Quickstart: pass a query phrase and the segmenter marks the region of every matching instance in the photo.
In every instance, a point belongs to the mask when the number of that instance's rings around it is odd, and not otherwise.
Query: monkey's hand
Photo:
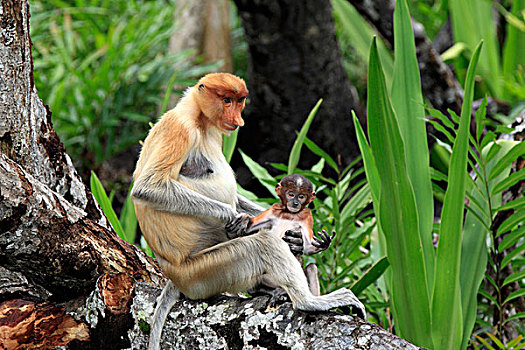
[[[251,222],[251,217],[247,214],[243,213],[239,213],[231,220],[225,225],[226,233],[228,238],[231,239],[247,235],[247,230]]]
[[[325,250],[330,246],[332,241],[335,236],[336,232],[334,231],[333,231],[331,236],[324,230],[321,231],[323,232],[318,232],[316,237],[313,238],[312,244],[313,248],[309,250],[305,253],[308,255],[315,254]]]
[[[290,249],[294,255],[298,256],[303,254],[303,241],[302,232],[300,231],[287,230],[284,234],[282,238],[289,246]]]
[[[246,235],[249,235],[254,234],[258,232],[263,229],[267,230],[271,230],[273,226],[273,224],[272,220],[268,219],[266,220],[264,220],[256,224],[249,226],[246,232]]]

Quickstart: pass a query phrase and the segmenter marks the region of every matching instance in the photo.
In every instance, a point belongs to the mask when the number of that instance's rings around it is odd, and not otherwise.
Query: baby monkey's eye
[[[239,98],[238,102],[241,103],[246,99],[246,97],[243,97]]]
[[[224,103],[229,104],[231,103],[231,98],[227,97],[224,97],[223,99]]]

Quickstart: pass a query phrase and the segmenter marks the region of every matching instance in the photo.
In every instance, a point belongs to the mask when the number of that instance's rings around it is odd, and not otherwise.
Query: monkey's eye
[[[300,201],[304,201],[306,198],[306,196],[302,194],[298,196],[298,197]]]
[[[231,102],[231,98],[227,97],[225,97],[224,96],[223,101],[225,104],[230,104]]]
[[[246,99],[246,97],[243,97],[239,98],[238,102],[241,103]]]
[[[295,193],[294,193],[290,191],[291,192],[287,192],[287,197],[291,198],[295,197]]]

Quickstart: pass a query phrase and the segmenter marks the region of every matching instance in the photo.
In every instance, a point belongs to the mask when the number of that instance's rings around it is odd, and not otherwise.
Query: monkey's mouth
[[[228,130],[229,131],[235,131],[238,127],[237,125],[233,125],[225,122],[223,124],[224,129]]]
[[[296,206],[292,205],[289,205],[287,206],[289,211],[293,213],[296,213],[300,211],[301,207],[300,205]]]

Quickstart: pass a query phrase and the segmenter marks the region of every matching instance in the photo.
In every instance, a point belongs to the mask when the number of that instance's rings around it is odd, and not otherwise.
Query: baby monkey
[[[247,230],[247,235],[264,227],[271,227],[271,231],[276,233],[282,238],[289,243],[293,253],[302,263],[301,254],[311,255],[326,250],[330,245],[335,233],[331,236],[325,231],[318,233],[319,238],[314,236],[313,227],[313,220],[311,212],[306,206],[315,199],[315,194],[312,183],[302,175],[294,174],[284,177],[277,185],[275,190],[282,203],[273,204],[268,210],[251,219],[251,223]],[[315,295],[320,295],[320,291],[317,266],[312,262],[305,268],[305,272],[311,292]]]

